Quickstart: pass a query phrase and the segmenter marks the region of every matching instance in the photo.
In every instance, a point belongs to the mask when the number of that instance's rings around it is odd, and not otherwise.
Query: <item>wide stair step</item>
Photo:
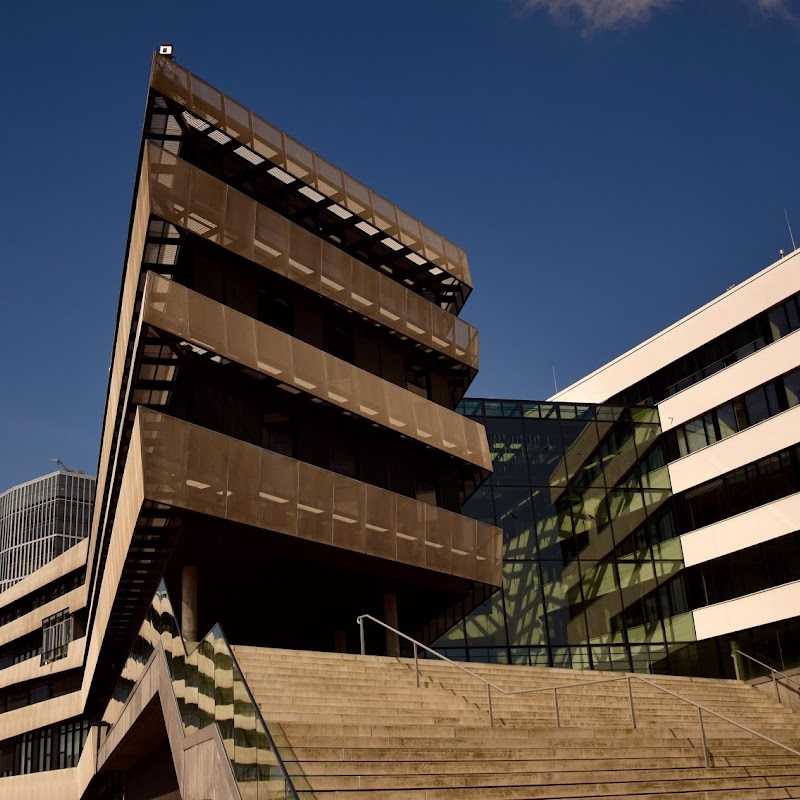
[[[734,798],[745,800],[800,797],[800,758],[715,716],[702,715],[712,768],[706,768],[696,708],[639,680],[631,681],[637,725],[632,727],[626,680],[590,684],[586,682],[620,675],[525,667],[469,664],[470,670],[508,691],[527,690],[522,694],[491,693],[495,727],[489,727],[487,686],[450,665],[429,660],[420,661],[420,685],[418,689],[413,660],[240,647],[234,652],[302,800],[554,800],[558,798],[636,798],[654,800]],[[659,676],[648,679],[718,713],[800,751],[797,716],[746,685],[729,681]],[[558,690],[560,726],[556,728],[552,687]]]

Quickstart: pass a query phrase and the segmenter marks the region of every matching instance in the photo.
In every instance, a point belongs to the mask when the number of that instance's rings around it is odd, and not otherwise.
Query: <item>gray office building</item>
[[[61,470],[11,488],[0,495],[0,592],[6,590],[88,536],[95,488],[95,478],[78,472]]]

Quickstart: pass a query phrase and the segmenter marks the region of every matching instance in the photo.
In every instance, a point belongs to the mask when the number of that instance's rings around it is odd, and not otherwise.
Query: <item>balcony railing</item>
[[[144,321],[191,343],[203,351],[212,351],[216,354],[379,425],[407,436],[488,471],[492,469],[485,429],[478,423],[278,330],[153,273],[148,273],[142,306]]]
[[[466,255],[461,249],[285,134],[169,59],[156,56],[151,77],[151,86],[198,116],[253,152],[257,158],[264,158],[299,179],[362,220],[372,225],[386,236],[391,236],[467,286],[472,286]]]
[[[142,448],[144,495],[146,499],[393,561],[499,586],[501,582],[502,531],[479,521],[338,474],[142,407],[137,412]]]
[[[478,332],[474,327],[268,208],[154,144],[147,145],[152,212],[177,226],[219,245],[376,322],[473,368],[478,369]]]

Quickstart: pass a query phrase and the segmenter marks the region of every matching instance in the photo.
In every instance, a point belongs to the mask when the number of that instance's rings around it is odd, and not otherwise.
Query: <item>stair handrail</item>
[[[420,673],[418,652],[420,648],[483,683],[487,688],[488,713],[490,727],[494,727],[494,719],[491,694],[492,689],[505,696],[551,691],[553,695],[556,728],[560,728],[560,714],[558,696],[558,691],[589,685],[596,685],[613,682],[626,681],[631,723],[633,729],[637,728],[632,687],[632,681],[637,680],[657,690],[665,693],[697,709],[699,725],[706,769],[714,766],[710,761],[703,718],[703,713],[711,715],[777,747],[800,757],[800,752],[766,735],[754,730],[711,709],[636,673],[626,673],[617,677],[596,679],[562,684],[551,687],[540,687],[518,690],[506,690],[417,640],[369,614],[358,615],[356,620],[360,629],[361,656],[366,655],[366,646],[364,621],[369,620],[412,643],[414,657],[417,688],[420,688]]]
[[[232,662],[241,677],[243,685],[246,691],[251,704],[266,736],[269,744],[283,777],[285,788],[294,800],[298,800],[298,794],[291,776],[283,759],[271,731],[253,694],[244,673],[239,664],[238,660],[221,624],[217,624],[217,627]]]
[[[759,665],[769,670],[773,684],[777,703],[781,703],[778,681],[782,679],[788,683],[793,683],[800,688],[800,681],[792,676],[790,676],[779,670],[743,651],[739,650],[732,650],[731,655],[733,659],[737,680],[742,680],[740,676],[739,663],[736,659],[738,656],[742,656]]]
[[[480,682],[487,686],[488,707],[490,727],[493,727],[493,715],[491,697],[491,688],[506,695],[505,690],[485,679],[481,676],[457,662],[453,661],[445,656],[384,622],[368,614],[357,616],[357,620],[360,630],[360,636],[361,656],[366,655],[366,649],[364,625],[364,620],[369,620],[412,643],[415,664],[416,686],[420,689],[420,678],[418,652],[419,647],[437,658],[466,673]]]
[[[747,733],[795,755],[800,756],[799,751],[766,735],[752,729],[736,721],[663,686],[656,683],[653,680],[637,674],[628,674],[628,679],[633,678],[688,704],[697,708],[706,767],[712,766],[709,762],[709,753],[706,742],[705,730],[702,716],[704,712],[736,727]],[[637,727],[634,721],[633,728]]]

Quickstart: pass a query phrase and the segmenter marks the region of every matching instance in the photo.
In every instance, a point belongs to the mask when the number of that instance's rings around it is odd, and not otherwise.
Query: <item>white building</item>
[[[655,404],[660,415],[689,588],[694,597],[693,612],[697,642],[729,640],[732,645],[773,660],[787,658],[800,626],[800,461],[800,251],[795,251],[552,397],[554,401],[641,403]]]

